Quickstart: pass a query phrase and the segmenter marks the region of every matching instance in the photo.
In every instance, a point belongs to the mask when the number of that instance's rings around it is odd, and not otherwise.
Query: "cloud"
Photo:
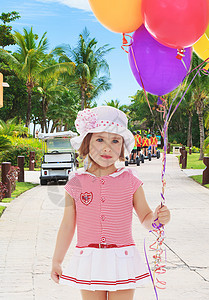
[[[91,10],[88,0],[36,0],[36,1],[44,3],[49,3],[51,2],[63,4],[73,8],[81,9],[87,11],[91,11]]]

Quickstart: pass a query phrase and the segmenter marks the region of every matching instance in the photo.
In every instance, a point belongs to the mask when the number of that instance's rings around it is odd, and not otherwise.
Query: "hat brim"
[[[119,135],[123,137],[125,146],[125,150],[129,153],[127,154],[131,153],[132,150],[134,146],[135,141],[134,140],[133,133],[132,135],[131,131],[124,127],[120,126],[116,127],[117,126],[113,126],[109,125],[111,126],[105,126],[105,129],[103,126],[99,126],[90,130],[89,130],[84,134],[71,138],[71,143],[73,147],[75,150],[79,150],[80,147],[84,139],[88,133],[92,133],[105,132],[114,133]]]

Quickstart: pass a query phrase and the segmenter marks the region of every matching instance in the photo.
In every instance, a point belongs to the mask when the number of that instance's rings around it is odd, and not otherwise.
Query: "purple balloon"
[[[177,54],[177,50],[163,45],[156,41],[148,32],[143,25],[137,29],[133,35],[133,41],[132,45],[129,50],[129,61],[131,69],[138,83],[142,88],[142,85],[140,77],[136,67],[137,64],[145,89],[148,92],[160,96],[168,93],[174,90],[183,80],[185,76],[189,70],[192,56],[192,47],[186,48],[184,53],[183,62],[180,59],[176,58]],[[133,52],[136,61],[135,65],[134,57],[133,59]],[[183,64],[184,61],[185,67]]]

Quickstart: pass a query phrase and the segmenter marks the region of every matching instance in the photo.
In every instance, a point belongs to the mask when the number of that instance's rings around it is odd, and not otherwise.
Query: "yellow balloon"
[[[208,39],[206,34],[204,34],[193,46],[193,48],[196,53],[202,60],[207,60],[205,59],[209,58],[209,39]],[[205,67],[205,69],[208,69],[209,67],[209,61],[208,59],[208,63]]]
[[[209,26],[208,26],[205,33],[209,39]]]
[[[106,27],[110,30],[115,32],[122,33],[129,33],[134,31],[139,28],[142,24],[141,5],[141,0],[89,0],[90,5],[95,15],[100,22]]]

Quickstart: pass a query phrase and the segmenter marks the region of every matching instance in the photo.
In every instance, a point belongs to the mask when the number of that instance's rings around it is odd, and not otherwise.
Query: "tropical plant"
[[[61,131],[64,126],[64,130],[75,130],[75,126],[74,124],[78,110],[79,110],[79,98],[75,93],[65,90],[59,97],[55,97],[52,102],[51,101],[49,105],[48,116],[49,119],[52,123],[51,131],[52,133],[56,127],[57,131]]]
[[[121,105],[120,106],[120,101],[116,99],[116,100],[111,99],[113,100],[109,101],[105,101],[105,105],[114,107],[118,109],[120,109]]]
[[[11,142],[13,146],[17,146],[21,145],[28,146],[35,148],[42,149],[42,143],[39,139],[35,138],[30,138],[14,137],[8,137]]]
[[[32,26],[30,30],[23,28],[23,35],[19,32],[15,30],[14,38],[16,43],[18,47],[17,52],[12,54],[8,52],[3,49],[0,49],[0,53],[2,57],[6,60],[9,65],[16,73],[19,77],[23,77],[26,82],[28,97],[27,113],[26,120],[26,127],[28,127],[30,123],[31,109],[31,100],[32,90],[35,85],[35,80],[37,75],[42,69],[41,65],[41,61],[45,58],[45,52],[48,46],[48,42],[46,36],[46,31],[37,43],[38,36],[33,33]]]
[[[109,48],[109,45],[107,44],[98,48],[98,43],[95,38],[90,38],[90,34],[86,28],[85,28],[79,36],[78,43],[75,48],[71,48],[70,45],[62,47],[62,51],[60,54],[59,62],[74,62],[76,67],[74,76],[69,76],[68,81],[70,84],[71,89],[77,89],[79,90],[81,102],[80,103],[82,111],[85,107],[90,107],[92,100],[96,98],[100,94],[104,91],[107,91],[111,86],[109,82],[109,67],[104,57],[114,48]],[[104,75],[100,76],[102,72]]]
[[[2,13],[0,16],[0,19],[3,23],[3,25],[0,25],[0,47],[1,45],[3,49],[5,46],[14,45],[15,43],[15,41],[13,36],[11,32],[12,31],[12,27],[7,25],[9,23],[15,20],[20,18],[20,16],[18,12],[14,11],[11,12],[6,13]]]
[[[209,91],[209,77],[199,73],[195,78],[191,86],[192,90],[192,94],[191,94],[193,102],[195,106],[198,117],[199,124],[200,140],[200,155],[199,160],[202,160],[204,156],[204,148],[203,150],[204,144],[205,135],[204,130],[204,109],[206,108],[209,103],[209,95],[208,97]],[[195,53],[193,53],[192,68],[195,68],[203,62]],[[192,75],[195,76],[191,73],[190,79]]]
[[[42,131],[43,132],[48,132],[49,128],[48,129],[48,124],[47,120],[48,118],[48,114],[47,116],[49,105],[59,96],[57,95],[61,95],[62,91],[66,88],[64,86],[60,85],[57,84],[57,80],[56,79],[52,77],[53,78],[40,78],[39,81],[39,85],[37,88],[38,95],[37,96],[41,97],[41,108],[42,112],[41,117],[39,114],[39,120],[41,125]]]
[[[5,123],[3,120],[0,120],[0,135],[11,136],[27,136],[28,134],[28,128],[24,127],[25,126],[21,123],[17,124],[17,122],[16,118],[12,118],[14,119],[7,120]]]
[[[208,135],[204,141],[204,145],[203,149],[205,154],[208,155],[209,155],[209,131],[208,134]],[[208,112],[205,120],[205,127],[207,131],[209,130],[209,114]]]
[[[35,167],[40,167],[41,163],[42,154],[42,150],[38,148],[28,145],[22,145],[20,144],[16,146],[12,145],[12,147],[8,150],[10,151],[5,151],[1,153],[1,162],[6,161],[10,161],[13,166],[16,166],[17,164],[17,157],[20,156],[24,156],[25,158],[25,167],[28,167],[29,165],[30,152],[33,151],[35,151]]]
[[[32,91],[35,85],[37,85],[38,79],[44,77],[46,80],[46,77],[53,77],[62,72],[68,71],[70,75],[74,70],[74,63],[61,63],[59,64],[54,61],[53,62],[50,60],[53,54],[57,52],[57,49],[49,54],[45,54],[48,47],[48,41],[46,37],[46,31],[38,41],[38,35],[33,33],[32,26],[30,30],[23,28],[23,35],[15,30],[14,38],[18,47],[17,52],[12,54],[8,52],[3,49],[0,49],[0,54],[2,59],[7,62],[11,69],[15,71],[18,76],[25,79],[28,97],[27,113],[26,118],[26,127],[28,127],[30,123],[31,115],[31,105]]]
[[[10,149],[11,147],[11,142],[6,136],[0,135],[0,152],[6,151]]]

